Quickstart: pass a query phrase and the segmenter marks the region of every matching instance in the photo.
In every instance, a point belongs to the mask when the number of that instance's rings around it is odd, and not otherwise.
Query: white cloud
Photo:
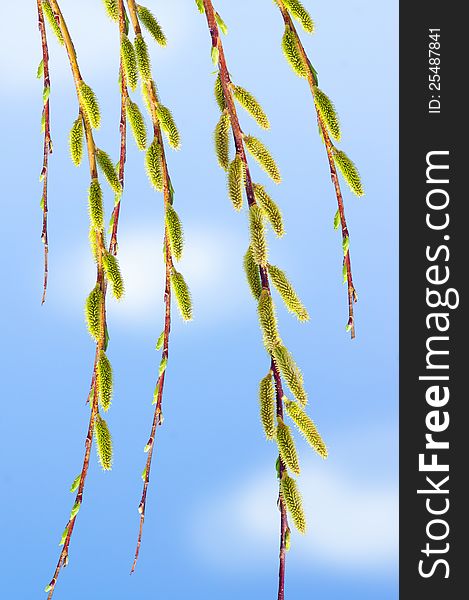
[[[197,321],[209,316],[210,321],[224,317],[231,303],[237,307],[235,314],[241,317],[240,304],[235,288],[241,275],[240,257],[236,252],[237,241],[230,232],[223,231],[216,233],[188,225],[186,229],[186,255],[176,268],[182,272],[191,289]],[[159,227],[154,230],[148,227],[123,231],[119,238],[119,260],[126,291],[123,299],[119,302],[111,301],[109,305],[109,313],[114,324],[128,326],[148,326],[149,321],[162,316],[163,309],[164,271],[161,231]],[[60,263],[55,266],[57,273],[56,280],[60,282],[59,290],[49,293],[50,300],[59,309],[75,313],[95,282],[95,268],[88,248],[80,247],[63,256]],[[223,286],[225,301],[221,307],[217,291]],[[226,272],[237,272],[238,277],[226,277]],[[249,299],[246,292],[246,307]]]
[[[304,537],[294,533],[292,542],[297,560],[309,569],[319,565],[354,570],[387,569],[397,564],[398,534],[398,501],[396,489],[389,483],[375,485],[372,481],[360,482],[332,468],[330,464],[311,461],[304,465],[299,482],[310,529]],[[267,473],[264,469],[243,478],[234,488],[216,492],[211,498],[209,506],[205,497],[196,523],[195,540],[201,557],[223,569],[236,569],[241,562],[244,568],[255,568],[261,563],[271,559],[272,553],[277,551],[279,518],[276,506],[277,488],[274,473]]]

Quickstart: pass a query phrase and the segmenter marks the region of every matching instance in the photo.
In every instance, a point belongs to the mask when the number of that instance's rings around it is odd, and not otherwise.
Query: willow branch
[[[317,109],[315,101],[314,103],[318,124],[322,134],[329,164],[331,180],[335,191],[340,219],[343,242],[349,238],[349,234],[347,224],[343,199],[335,162],[333,156],[333,146],[326,126]],[[350,328],[351,338],[355,338],[354,304],[357,300],[357,295],[353,280],[350,252],[348,249],[344,257],[347,274],[348,309],[349,315],[348,327]],[[283,18],[285,25],[289,27],[295,36],[299,50],[302,56],[304,63],[311,66],[311,62],[306,52],[299,35],[288,10],[282,0],[276,0]],[[310,67],[307,71],[307,80],[314,100],[316,83],[313,76],[313,72]]]
[[[148,451],[146,465],[144,472],[144,480],[141,498],[138,509],[140,515],[138,535],[134,559],[131,569],[132,574],[135,570],[139,556],[142,539],[146,509],[147,495],[150,479],[152,460],[154,452],[157,427],[162,425],[162,407],[166,368],[158,376],[156,386],[156,400],[149,440],[146,447]],[[161,149],[161,156],[163,176],[163,195],[165,211],[172,202],[172,187],[166,157],[164,139],[157,113],[158,101],[152,81],[144,81],[149,104],[154,135]],[[169,354],[169,343],[171,324],[171,276],[173,268],[173,262],[170,248],[168,228],[165,224],[164,243],[165,271],[165,283],[164,294],[165,316],[163,337],[162,358],[161,364],[166,364]],[[141,35],[142,31],[138,15],[137,5],[134,0],[127,0],[130,18],[135,35]]]
[[[43,153],[43,164],[41,173],[41,177],[43,182],[42,206],[43,216],[41,239],[44,246],[44,266],[42,303],[43,305],[46,299],[48,280],[48,252],[49,248],[48,241],[48,168],[49,156],[52,152],[52,143],[50,131],[50,101],[48,96],[50,89],[49,56],[46,30],[41,0],[37,0],[38,18],[38,25],[41,37],[43,74],[43,97],[47,97],[43,107],[44,140]]]
[[[105,304],[106,284],[104,275],[102,255],[105,250],[104,243],[104,233],[96,231],[97,249],[97,282],[103,293],[103,301],[101,305],[100,333],[96,345],[96,352],[93,372],[90,416],[85,443],[85,451],[78,489],[75,500],[75,507],[80,507],[82,503],[85,484],[88,471],[95,423],[98,412],[98,391],[96,381],[96,372],[97,358],[105,346],[106,332],[106,308]],[[57,0],[49,0],[63,37],[76,89],[78,101],[85,131],[90,175],[92,180],[98,178],[96,158],[96,147],[91,126],[88,119],[84,117],[85,111],[82,105],[79,89],[82,79],[74,46],[67,26]],[[52,598],[61,569],[68,564],[69,545],[76,521],[77,513],[69,519],[67,526],[67,533],[53,577],[48,586],[48,600]]]
[[[240,124],[232,91],[232,86],[223,45],[220,35],[215,15],[215,11],[211,0],[203,0],[204,7],[213,47],[218,49],[218,67],[225,100],[231,123],[232,132],[237,153],[243,162],[245,170],[245,188],[248,205],[252,206],[256,204],[256,200],[246,151],[244,144],[244,137]],[[278,504],[281,516],[279,580],[278,600],[284,600],[284,588],[286,553],[286,533],[288,529],[287,511],[283,498],[279,492]],[[280,372],[272,356],[270,356],[271,361],[270,366],[274,376],[276,391],[276,398],[277,416],[283,419],[283,400],[284,396]],[[259,266],[262,287],[270,292],[270,285],[268,273],[265,267]],[[279,480],[286,467],[279,455]]]

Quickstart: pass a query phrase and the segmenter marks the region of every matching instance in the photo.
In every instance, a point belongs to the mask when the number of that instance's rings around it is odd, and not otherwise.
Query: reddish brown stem
[[[232,90],[232,86],[223,46],[215,16],[215,11],[211,0],[203,0],[208,25],[211,36],[212,47],[218,49],[218,68],[225,101],[230,119],[233,136],[237,153],[243,162],[245,169],[245,188],[248,205],[252,206],[256,204],[255,195],[244,143],[244,136],[240,125]],[[279,491],[278,504],[281,516],[279,566],[278,600],[284,600],[286,549],[286,537],[288,529],[287,509]],[[283,419],[283,390],[280,372],[271,355],[271,369],[274,376],[276,391],[277,416]],[[267,268],[260,266],[259,268],[262,286],[270,292],[270,286]],[[286,468],[279,455],[279,473],[280,479]]]
[[[50,101],[48,97],[43,107],[44,135],[43,158],[43,164],[41,174],[43,182],[42,208],[43,212],[43,219],[41,236],[41,240],[44,246],[44,263],[43,290],[41,304],[44,304],[46,299],[48,280],[48,253],[49,249],[48,240],[48,170],[49,156],[52,152],[52,143],[50,131]],[[43,84],[44,94],[49,93],[45,90],[50,90],[49,55],[48,50],[47,37],[41,0],[37,0],[38,18],[38,25],[41,37],[43,68]]]
[[[340,218],[343,243],[349,237],[342,194],[340,184],[334,159],[334,147],[332,143],[327,129],[314,103],[316,109],[318,124],[322,134],[329,164],[331,179],[334,187]],[[349,314],[348,328],[350,328],[351,338],[355,338],[354,304],[357,300],[357,294],[354,286],[351,263],[350,252],[348,249],[344,259],[347,275],[348,310]],[[289,27],[296,37],[297,44],[305,64],[311,67],[311,63],[299,36],[289,12],[282,0],[276,0],[282,15],[285,25]],[[310,67],[307,71],[308,82],[314,101],[316,84],[312,69]]]
[[[148,446],[148,453],[145,470],[145,474],[142,494],[138,509],[140,515],[139,528],[134,559],[131,569],[132,574],[135,570],[139,556],[142,540],[146,508],[147,495],[150,478],[150,473],[155,445],[156,431],[158,426],[162,425],[162,409],[164,385],[166,374],[166,368],[157,378],[157,396]],[[164,140],[156,109],[158,102],[152,81],[144,81],[148,95],[154,135],[161,149],[161,156],[163,171],[163,192],[165,213],[169,204],[172,204],[172,186],[166,158]],[[163,342],[162,361],[167,361],[169,353],[169,341],[171,325],[171,276],[173,269],[173,261],[171,252],[167,227],[165,227],[164,247],[165,259],[165,289],[164,293],[165,315]],[[138,16],[137,6],[134,0],[127,0],[130,18],[135,34],[139,36],[142,32]]]

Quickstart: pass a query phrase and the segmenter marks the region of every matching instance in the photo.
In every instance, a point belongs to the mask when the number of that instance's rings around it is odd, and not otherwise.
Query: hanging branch
[[[123,284],[118,264],[114,254],[106,251],[104,231],[104,213],[101,189],[98,174],[98,165],[116,195],[120,197],[122,193],[122,186],[111,160],[107,154],[96,146],[93,135],[93,128],[98,128],[100,124],[100,115],[98,103],[92,90],[84,81],[81,75],[75,50],[69,31],[57,0],[43,0],[42,4],[49,14],[49,21],[59,40],[63,40],[67,53],[75,85],[79,107],[79,115],[72,128],[70,135],[70,147],[72,160],[77,166],[81,162],[83,151],[83,135],[86,140],[90,176],[91,180],[88,199],[91,224],[90,241],[97,268],[96,285],[87,298],[85,310],[89,332],[96,342],[96,349],[90,394],[88,398],[90,403],[90,416],[85,443],[85,453],[81,471],[71,486],[71,492],[77,492],[72,510],[60,542],[63,547],[52,579],[46,588],[48,600],[52,598],[60,572],[68,563],[69,547],[77,516],[83,501],[84,488],[89,466],[93,435],[95,435],[99,461],[104,470],[110,470],[112,465],[112,441],[107,424],[100,414],[99,405],[105,413],[111,405],[113,378],[111,365],[106,355],[108,336],[106,318],[106,303],[107,281],[111,284],[115,297],[120,298],[123,293]],[[121,178],[123,182],[123,162],[125,158],[125,144],[121,140]],[[116,231],[117,237],[117,219],[115,219]]]
[[[165,275],[164,298],[165,311],[164,328],[157,342],[157,350],[162,350],[161,358],[153,401],[155,407],[149,439],[145,447],[147,458],[145,468],[142,474],[143,490],[138,509],[140,516],[138,537],[131,573],[135,571],[141,546],[146,509],[147,496],[157,427],[163,424],[162,408],[164,387],[169,351],[169,341],[171,325],[171,296],[173,290],[182,318],[186,321],[192,320],[192,304],[189,290],[181,273],[176,270],[174,262],[181,259],[183,248],[183,235],[181,222],[173,206],[174,194],[166,158],[164,134],[173,148],[178,149],[180,144],[179,133],[171,113],[160,101],[155,83],[152,77],[151,66],[148,50],[142,31],[141,22],[160,46],[166,46],[166,38],[157,20],[147,8],[136,4],[134,0],[127,0],[130,19],[135,35],[134,44],[127,38],[122,40],[122,53],[129,72],[135,72],[135,81],[140,76],[142,83],[142,91],[153,126],[153,140],[146,150],[146,168],[150,182],[155,189],[163,193],[165,215],[164,244]],[[128,107],[133,115],[134,133],[138,145],[141,140],[141,122],[138,110],[132,102]]]
[[[289,426],[284,423],[284,409],[304,435],[309,432],[307,440],[322,457],[327,457],[327,450],[314,424],[304,411],[307,400],[302,374],[278,334],[274,303],[271,294],[271,281],[289,310],[301,321],[307,321],[310,317],[284,272],[277,267],[268,263],[265,224],[269,223],[279,238],[284,232],[282,216],[276,204],[261,185],[253,183],[247,153],[254,158],[275,183],[280,183],[281,177],[276,163],[268,150],[260,140],[244,133],[241,128],[235,100],[266,130],[269,126],[267,116],[255,98],[248,91],[232,83],[219,30],[227,34],[227,28],[220,15],[215,11],[211,0],[195,0],[200,12],[205,13],[212,41],[212,59],[218,68],[218,75],[215,85],[215,95],[221,114],[214,136],[216,153],[220,166],[228,172],[228,193],[235,209],[242,209],[244,193],[248,204],[251,243],[244,259],[245,271],[251,291],[258,304],[258,314],[265,346],[270,358],[268,374],[261,380],[259,388],[260,414],[266,437],[276,440],[278,448],[277,471],[279,482],[278,504],[281,517],[279,567],[278,600],[284,600],[286,553],[290,545],[290,531],[287,515],[288,511],[296,527],[301,533],[305,533],[306,525],[300,496],[294,479],[289,476],[288,471],[299,474],[300,470],[296,448]],[[229,162],[229,135],[230,129],[235,143],[235,158]],[[296,401],[290,402],[284,394],[282,379],[283,377]]]
[[[49,156],[53,150],[50,129],[50,85],[49,58],[47,38],[43,8],[41,0],[37,0],[38,18],[38,27],[40,32],[42,49],[42,59],[38,68],[37,76],[43,78],[43,97],[42,128],[44,135],[43,158],[43,164],[40,177],[43,183],[43,191],[41,201],[41,205],[43,216],[41,238],[44,248],[44,260],[43,291],[41,303],[43,305],[46,299],[48,280],[48,215],[48,170]]]
[[[354,304],[358,299],[353,279],[349,246],[350,242],[342,194],[337,171],[338,167],[352,191],[356,196],[362,196],[364,192],[357,169],[344,152],[337,149],[331,140],[331,136],[338,142],[341,137],[340,126],[335,109],[331,101],[318,86],[318,75],[309,59],[293,22],[292,16],[301,23],[306,32],[313,33],[314,29],[314,24],[309,14],[298,0],[275,0],[283,17],[285,28],[282,44],[284,53],[288,61],[297,75],[307,79],[314,102],[320,134],[326,149],[331,178],[337,199],[338,208],[334,221],[334,228],[342,227],[343,268],[344,283],[347,283],[349,316],[346,328],[350,332],[352,340],[355,336]]]

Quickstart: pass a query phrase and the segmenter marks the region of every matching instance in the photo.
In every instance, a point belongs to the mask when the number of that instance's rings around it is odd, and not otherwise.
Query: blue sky
[[[94,456],[71,547],[69,567],[62,573],[55,597],[70,600],[81,598],[143,599],[153,594],[165,600],[208,598],[269,600],[275,596],[278,547],[278,514],[276,510],[275,447],[264,441],[257,413],[257,383],[268,367],[253,303],[246,286],[241,264],[248,237],[246,215],[234,213],[226,196],[224,174],[217,166],[211,143],[218,110],[212,97],[213,78],[207,25],[191,0],[147,3],[159,17],[170,41],[167,49],[152,48],[153,66],[162,101],[172,109],[182,134],[182,150],[168,157],[176,195],[175,204],[185,226],[186,254],[181,266],[194,296],[195,321],[187,325],[174,318],[165,402],[165,422],[158,435],[141,559],[136,575],[129,577],[137,527],[144,453],[152,412],[151,400],[159,358],[153,347],[162,327],[162,198],[147,185],[142,158],[130,139],[120,236],[120,259],[128,293],[122,303],[109,302],[110,356],[115,371],[115,397],[108,419],[115,446],[114,471],[103,474]],[[255,93],[271,119],[271,132],[262,132],[243,114],[243,128],[266,141],[281,168],[284,182],[276,188],[253,166],[254,179],[264,184],[283,210],[288,234],[281,240],[271,239],[271,261],[287,271],[311,313],[311,322],[300,325],[278,305],[282,336],[302,367],[310,396],[310,411],[328,444],[331,458],[323,462],[298,440],[303,469],[300,482],[310,527],[306,538],[294,534],[287,567],[287,598],[301,600],[315,595],[325,599],[397,599],[397,24],[397,3],[362,0],[306,4],[317,24],[317,34],[303,37],[324,91],[333,99],[342,121],[343,147],[360,168],[367,194],[360,200],[345,192],[353,268],[360,301],[356,306],[357,338],[352,343],[346,333],[346,291],[342,285],[340,236],[331,225],[336,208],[324,151],[319,139],[306,84],[294,76],[281,54],[282,21],[272,1],[219,2],[215,4],[230,28],[225,45],[233,81]],[[8,86],[2,89],[0,103],[4,118],[2,218],[2,373],[4,404],[0,440],[2,455],[0,513],[3,593],[18,600],[37,598],[50,578],[60,550],[57,545],[73,501],[68,489],[81,466],[88,411],[84,405],[92,369],[93,347],[83,321],[83,301],[93,285],[94,271],[87,243],[86,166],[76,169],[68,158],[67,135],[78,109],[64,51],[51,39],[53,152],[50,169],[50,286],[47,304],[41,308],[42,248],[40,241],[41,85],[34,77],[41,54],[33,2],[11,5],[9,18],[22,29],[7,28],[0,41],[0,70]],[[116,77],[119,56],[115,29],[98,1],[64,2],[60,3],[74,36],[83,74],[100,99],[103,122],[96,143],[117,158],[119,108]],[[113,197],[105,197],[110,212]]]

